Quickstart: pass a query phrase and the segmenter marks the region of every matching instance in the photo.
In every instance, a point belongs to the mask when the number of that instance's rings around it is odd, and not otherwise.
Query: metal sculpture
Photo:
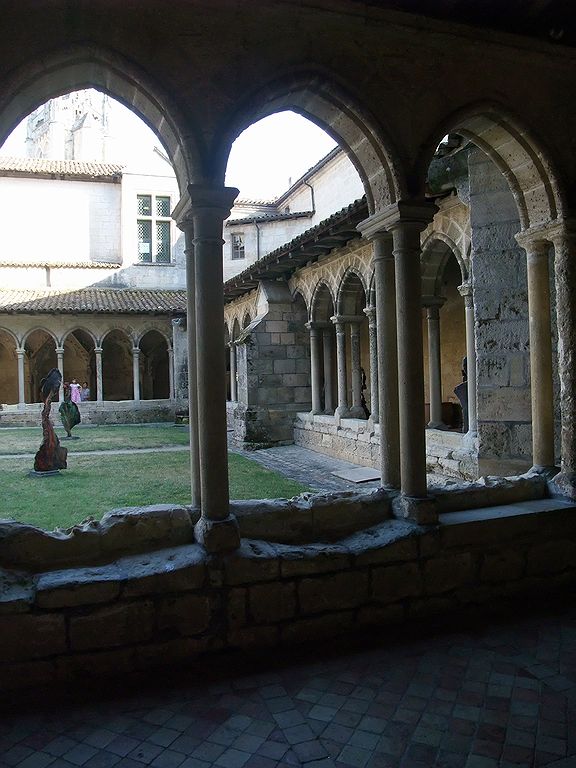
[[[51,402],[57,397],[62,381],[62,375],[58,369],[54,368],[40,381],[40,388],[43,402],[42,419],[43,442],[35,456],[34,469],[36,473],[53,473],[67,467],[67,449],[61,446],[50,419]]]

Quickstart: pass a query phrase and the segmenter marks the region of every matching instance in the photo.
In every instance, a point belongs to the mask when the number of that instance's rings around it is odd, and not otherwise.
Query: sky
[[[238,138],[232,148],[227,169],[226,184],[240,189],[240,198],[265,200],[276,198],[304,173],[336,146],[335,142],[323,131],[311,122],[292,112],[281,112],[264,119],[246,129]],[[139,152],[159,144],[159,140],[138,117],[117,102],[113,102],[113,115],[120,146],[119,152],[128,164],[136,158]],[[8,138],[0,150],[0,155],[25,156],[26,120],[24,120]]]

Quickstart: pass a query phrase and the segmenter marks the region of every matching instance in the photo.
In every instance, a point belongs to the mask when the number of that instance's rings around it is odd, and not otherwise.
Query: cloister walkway
[[[478,619],[474,624],[450,629],[404,630],[366,639],[360,647],[293,652],[273,661],[260,654],[255,663],[249,659],[207,663],[200,669],[147,675],[146,679],[118,682],[111,688],[76,690],[73,698],[52,694],[17,703],[3,696],[4,715],[0,725],[0,765],[4,768],[176,768],[292,768],[303,765],[318,768],[513,768],[535,766],[576,767],[576,734],[570,725],[576,700],[576,608],[548,608],[508,620]]]

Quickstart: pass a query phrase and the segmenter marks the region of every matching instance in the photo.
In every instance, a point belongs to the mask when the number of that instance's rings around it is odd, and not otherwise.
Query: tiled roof
[[[355,226],[368,216],[366,198],[362,197],[294,238],[288,242],[251,264],[247,268],[224,283],[224,302],[229,302],[255,288],[259,279],[274,279],[281,276],[285,278],[309,261],[316,261],[321,254],[326,254],[352,240],[361,237]]]
[[[287,220],[302,218],[309,218],[313,216],[314,212],[312,211],[300,211],[302,212],[286,213],[281,213],[277,212],[271,213],[257,213],[251,216],[246,216],[242,218],[234,219],[230,219],[226,222],[226,226],[243,224],[248,223],[252,223],[269,222]]]
[[[0,290],[0,313],[20,314],[41,313],[56,314],[65,313],[163,314],[186,311],[186,291],[111,289],[88,288],[84,289],[63,291],[47,290]]]
[[[123,166],[117,164],[75,161],[71,160],[55,160],[38,158],[0,157],[0,175],[37,175],[47,177],[78,177],[86,179],[119,179],[122,173]]]
[[[17,268],[58,268],[81,269],[118,269],[121,265],[116,263],[93,261],[74,262],[58,261],[26,261],[0,260],[0,267]]]

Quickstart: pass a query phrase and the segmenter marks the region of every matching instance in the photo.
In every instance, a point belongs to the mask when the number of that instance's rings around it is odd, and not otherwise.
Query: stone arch
[[[322,322],[329,322],[331,317],[335,314],[336,302],[328,284],[324,281],[320,281],[317,285],[312,297],[310,309],[310,316],[313,321]]]
[[[346,153],[359,175],[364,186],[369,212],[379,210],[405,196],[406,187],[397,154],[383,128],[369,111],[357,102],[345,88],[336,83],[334,76],[317,72],[297,72],[271,81],[244,100],[233,113],[226,116],[221,129],[217,131],[212,150],[214,178],[223,178],[230,149],[235,139],[254,122],[278,112],[291,110],[312,121],[332,137]]]
[[[117,328],[113,328],[108,330],[102,339],[102,359],[103,399],[116,401],[133,399],[134,392],[133,387],[133,368],[132,357],[133,337],[124,330]]]
[[[57,367],[57,359],[56,348],[58,341],[52,332],[42,327],[37,327],[27,332],[23,340],[23,346],[26,350],[25,361],[25,402],[41,402],[40,389],[40,382],[50,369]]]
[[[106,329],[103,333],[100,339],[100,346],[102,346],[109,335],[113,333],[118,333],[126,336],[130,341],[133,346],[137,346],[137,334],[133,330],[129,330],[119,325],[113,325]]]
[[[348,268],[344,274],[339,285],[336,303],[338,314],[345,315],[360,315],[367,304],[367,298],[368,294],[363,275],[354,268]]]
[[[451,256],[455,258],[460,268],[463,284],[468,278],[468,268],[461,252],[457,245],[446,235],[440,232],[432,232],[423,243],[421,260],[422,268],[422,295],[439,296],[440,285],[445,266]]]
[[[169,347],[166,337],[162,332],[156,329],[152,329],[145,332],[139,340],[140,354],[140,363],[141,399],[170,399]]]
[[[250,312],[246,311],[244,314],[242,324],[242,328],[243,330],[247,328],[250,324],[252,322],[252,318],[251,317]]]
[[[235,341],[239,338],[241,329],[240,323],[238,319],[239,318],[235,318],[232,327],[232,340]]]
[[[94,346],[97,346],[98,341],[93,331],[88,328],[84,326],[77,326],[68,330],[62,335],[62,345],[64,345],[67,339],[70,335],[80,331],[88,336],[91,340]]]
[[[87,384],[91,393],[96,393],[96,363],[94,350],[96,346],[96,340],[92,332],[82,327],[78,327],[68,331],[63,335],[62,344],[64,351],[64,380],[70,382],[73,378],[81,385]]]
[[[469,105],[450,115],[436,128],[428,142],[416,168],[422,190],[428,167],[440,140],[449,133],[456,133],[475,145],[493,161],[506,179],[516,203],[522,230],[546,224],[556,219],[565,212],[566,205],[559,174],[554,167],[550,152],[544,150],[542,142],[536,140],[518,119],[507,114],[506,109],[494,104]]]
[[[204,177],[200,136],[189,116],[184,117],[170,96],[149,80],[148,75],[135,64],[114,51],[90,44],[70,46],[64,50],[59,50],[30,63],[13,74],[10,88],[4,90],[0,99],[0,145],[21,120],[46,101],[72,91],[92,87],[108,94],[130,109],[159,136],[173,165],[180,190],[184,190],[189,182],[202,181]]]
[[[16,350],[18,345],[16,337],[12,332],[0,327],[0,404],[15,404],[19,402],[17,359]]]
[[[134,338],[135,346],[140,346],[142,338],[151,332],[155,332],[161,335],[166,343],[168,349],[170,349],[172,345],[170,336],[162,329],[152,325],[150,325],[141,330],[135,334]]]
[[[24,347],[28,341],[31,336],[37,332],[46,333],[53,341],[55,346],[57,346],[59,342],[58,338],[55,335],[50,329],[44,328],[41,326],[35,326],[30,329],[26,331],[22,338],[22,346]]]
[[[292,301],[295,303],[300,302],[306,309],[306,318],[309,319],[310,317],[310,308],[308,302],[307,302],[303,292],[301,289],[296,289],[292,294]]]

